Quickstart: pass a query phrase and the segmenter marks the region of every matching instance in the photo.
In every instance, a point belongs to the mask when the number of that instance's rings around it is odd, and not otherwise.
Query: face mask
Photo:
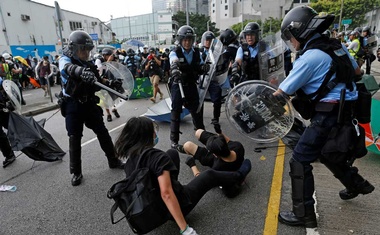
[[[159,141],[159,137],[156,131],[155,135],[156,133],[156,136],[154,140],[154,146],[157,145],[158,141]]]

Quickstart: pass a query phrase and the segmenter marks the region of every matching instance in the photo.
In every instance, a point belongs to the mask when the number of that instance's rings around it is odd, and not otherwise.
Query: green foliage
[[[318,12],[325,12],[329,14],[334,14],[336,17],[334,21],[335,24],[339,24],[340,13],[341,9],[341,3],[343,2],[342,20],[345,19],[352,19],[352,23],[348,28],[353,29],[356,27],[361,26],[366,24],[365,15],[369,10],[377,8],[380,6],[380,0],[338,0],[312,0],[310,7],[314,8]]]
[[[232,29],[239,35],[243,28],[250,22],[255,22],[259,24],[262,31],[262,36],[266,36],[267,34],[274,33],[280,30],[281,26],[281,19],[275,19],[271,17],[266,20],[265,19],[263,25],[261,20],[256,20],[258,21],[252,20],[246,20],[243,22],[243,26],[242,28],[242,23],[238,23],[231,26]]]
[[[207,32],[207,23],[210,19],[210,17],[203,15],[193,13],[189,13],[189,23],[191,27],[193,27],[194,30],[197,36],[197,41],[200,41],[202,35],[206,30]],[[181,11],[180,11],[176,13],[178,14],[173,15],[172,20],[178,22],[179,27],[186,25],[186,13]],[[218,35],[219,29],[215,27],[216,23],[210,21],[209,24],[209,30],[213,32],[217,37]]]

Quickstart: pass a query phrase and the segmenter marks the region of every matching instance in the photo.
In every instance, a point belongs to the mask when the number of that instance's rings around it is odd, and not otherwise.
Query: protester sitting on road
[[[205,194],[211,189],[218,186],[229,187],[236,184],[241,184],[251,169],[251,163],[248,159],[244,161],[240,168],[236,171],[216,171],[213,169],[208,169],[198,176],[194,178],[186,185],[182,185],[178,180],[180,162],[178,152],[171,148],[166,152],[153,147],[158,143],[159,138],[157,124],[147,117],[131,117],[127,122],[115,144],[116,153],[120,159],[128,159],[125,168],[126,177],[129,177],[136,167],[137,161],[139,161],[139,167],[145,167],[149,168],[150,172],[158,178],[155,183],[159,186],[162,200],[167,207],[168,211],[164,212],[163,217],[172,217],[180,229],[181,234],[198,234],[187,223],[184,217],[191,211]]]
[[[216,134],[200,129],[195,132],[195,137],[207,147],[202,147],[190,141],[185,142],[182,148],[178,148],[181,153],[192,155],[186,159],[186,163],[191,169],[196,178],[200,173],[200,172],[196,165],[195,160],[198,160],[203,166],[207,166],[218,171],[236,171],[241,165],[244,160],[245,151],[244,147],[240,142],[231,140],[224,134]],[[240,191],[240,185],[234,185],[234,187],[224,188],[223,189],[224,194],[229,197],[236,197]]]

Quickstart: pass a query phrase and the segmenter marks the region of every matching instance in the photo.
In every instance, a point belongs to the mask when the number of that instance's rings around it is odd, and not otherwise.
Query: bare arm
[[[163,171],[163,174],[158,177],[159,186],[160,188],[161,196],[169,211],[176,222],[180,230],[185,230],[187,225],[187,224],[183,215],[178,201],[172,187],[169,171]]]

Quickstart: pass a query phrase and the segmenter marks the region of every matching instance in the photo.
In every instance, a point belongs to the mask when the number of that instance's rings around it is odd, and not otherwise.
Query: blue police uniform
[[[242,78],[241,78],[239,83],[242,82],[249,80],[260,80],[260,69],[258,57],[258,54],[266,50],[266,44],[263,42],[258,42],[253,45],[252,46],[245,43],[241,45],[238,49],[236,54],[235,61],[237,60],[241,60],[242,62]]]
[[[185,97],[185,103],[181,96],[179,85],[175,80],[171,86],[172,109],[171,112],[171,131],[170,138],[173,144],[178,144],[179,139],[180,127],[180,115],[182,111],[182,105],[189,110],[192,117],[193,124],[195,129],[205,129],[203,121],[203,111],[196,112],[199,105],[199,95],[196,82],[201,72],[200,66],[203,62],[201,55],[198,48],[191,48],[188,53],[182,46],[177,46],[169,55],[170,65],[174,61],[178,61],[179,69],[182,73],[181,80]]]
[[[59,61],[59,69],[61,73],[61,79],[63,86],[62,90],[64,98],[64,104],[60,107],[65,118],[66,128],[69,138],[70,168],[70,173],[76,175],[81,175],[82,171],[81,164],[81,140],[83,133],[83,129],[84,125],[94,131],[99,141],[101,148],[105,152],[110,168],[116,168],[120,161],[115,156],[114,146],[111,138],[103,120],[103,112],[101,107],[97,105],[99,99],[95,94],[95,92],[101,89],[94,85],[85,83],[78,75],[68,74],[66,66],[71,64],[79,67],[80,68],[88,68],[94,73],[100,82],[100,78],[96,66],[89,62],[82,61],[71,56],[63,55]]]

